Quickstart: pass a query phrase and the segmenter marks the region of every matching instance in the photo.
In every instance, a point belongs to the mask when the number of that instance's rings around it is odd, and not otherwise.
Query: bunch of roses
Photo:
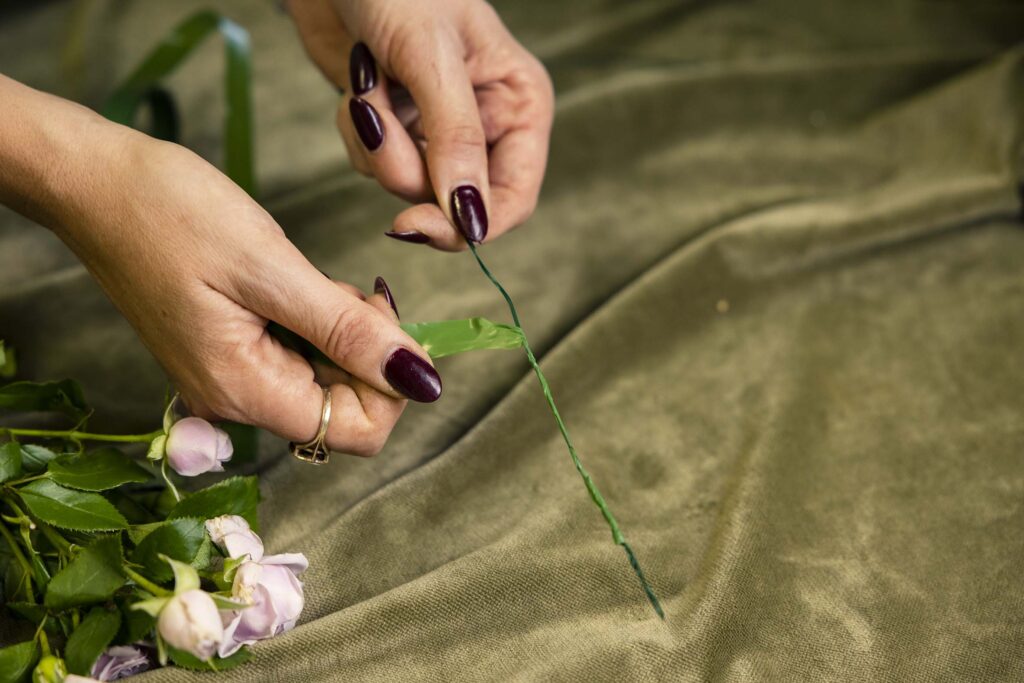
[[[162,429],[139,435],[95,434],[84,431],[90,411],[76,382],[68,381],[43,383],[17,382],[0,387],[0,410],[17,421],[17,413],[60,412],[74,421],[75,428],[58,430],[21,427],[0,427],[0,578],[7,612],[34,624],[34,638],[0,649],[0,681],[50,683],[117,680],[169,662],[194,669],[227,669],[248,659],[247,646],[293,628],[305,601],[298,575],[308,567],[304,554],[268,555],[253,528],[259,496],[256,477],[230,477],[190,493],[179,493],[174,473],[186,477],[223,470],[234,454],[229,434],[199,417],[175,417],[173,401],[167,408]],[[148,443],[148,466],[109,446],[87,451],[84,442]]]

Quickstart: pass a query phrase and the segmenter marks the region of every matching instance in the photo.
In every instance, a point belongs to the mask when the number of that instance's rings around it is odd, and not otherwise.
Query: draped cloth
[[[261,516],[267,551],[306,553],[306,610],[294,631],[255,646],[253,663],[217,676],[222,681],[843,681],[1022,680],[1024,673],[1024,237],[1020,206],[1024,148],[1024,6],[1009,2],[638,1],[500,2],[495,6],[513,32],[547,64],[559,93],[549,168],[539,207],[527,225],[481,250],[515,298],[577,446],[663,602],[668,618],[659,621],[577,477],[525,358],[515,351],[477,352],[439,361],[445,395],[434,405],[410,405],[384,451],[373,460],[336,456],[320,469],[290,459],[280,439],[260,440]],[[333,124],[337,95],[307,62],[287,18],[268,3],[215,3],[252,32],[260,199],[316,267],[368,290],[384,274],[407,321],[508,315],[469,254],[444,254],[382,237],[402,204],[350,169]],[[0,336],[18,349],[23,378],[80,377],[104,427],[143,430],[157,424],[166,378],[95,283],[53,235],[6,211],[0,214]],[[166,30],[202,3],[52,3],[12,12],[0,30],[0,63],[6,74],[94,106]],[[222,48],[212,42],[168,84],[181,103],[185,142],[218,164]],[[209,680],[206,676],[170,669],[143,675],[139,683]]]

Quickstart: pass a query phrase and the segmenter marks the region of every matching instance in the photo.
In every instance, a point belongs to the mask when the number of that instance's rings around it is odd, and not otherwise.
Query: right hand
[[[318,381],[331,386],[333,410],[326,443],[330,449],[360,455],[372,455],[380,451],[409,398],[427,403],[440,397],[441,382],[426,352],[399,327],[396,314],[382,291],[366,298],[358,288],[326,278],[296,249],[270,215],[218,170],[182,146],[160,142],[129,129],[99,120],[91,124],[89,153],[80,155],[81,173],[69,174],[51,227],[76,252],[169,375],[194,415],[257,425],[291,441],[306,442],[317,433],[323,396]],[[315,368],[269,335],[265,326],[272,319],[313,343],[343,370]]]

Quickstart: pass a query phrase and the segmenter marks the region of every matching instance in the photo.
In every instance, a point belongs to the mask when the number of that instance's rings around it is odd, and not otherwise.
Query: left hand
[[[329,80],[344,92],[336,119],[354,167],[400,197],[419,203],[396,216],[391,236],[404,241],[425,242],[445,251],[464,250],[466,238],[476,242],[493,239],[525,221],[535,209],[546,163],[554,100],[551,82],[543,66],[513,38],[490,5],[481,0],[290,0],[289,9],[309,55]]]

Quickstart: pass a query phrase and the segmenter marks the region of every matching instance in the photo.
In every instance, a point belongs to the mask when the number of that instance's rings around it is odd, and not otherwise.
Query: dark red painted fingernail
[[[388,231],[383,234],[389,237],[400,241],[418,244],[425,244],[430,242],[430,237],[417,231],[404,231],[400,232],[396,231]]]
[[[440,397],[442,389],[441,379],[435,369],[428,363],[417,355],[406,349],[400,348],[388,358],[385,364],[384,371],[385,378],[395,390],[414,401],[426,403],[435,401]]]
[[[464,185],[457,188],[452,192],[450,201],[451,211],[456,226],[467,240],[478,243],[483,241],[486,236],[488,227],[488,217],[479,190],[471,185]]]
[[[385,280],[380,275],[375,279],[374,286],[374,292],[377,294],[383,294],[388,303],[394,311],[396,315],[400,317],[394,298]]]
[[[375,59],[367,46],[363,42],[358,42],[353,46],[349,61],[350,81],[354,95],[363,95],[371,91],[376,87],[377,79]]]
[[[382,144],[384,140],[384,130],[382,122],[376,110],[367,102],[357,97],[352,97],[349,106],[352,120],[357,133],[361,141],[369,151],[376,151]]]

